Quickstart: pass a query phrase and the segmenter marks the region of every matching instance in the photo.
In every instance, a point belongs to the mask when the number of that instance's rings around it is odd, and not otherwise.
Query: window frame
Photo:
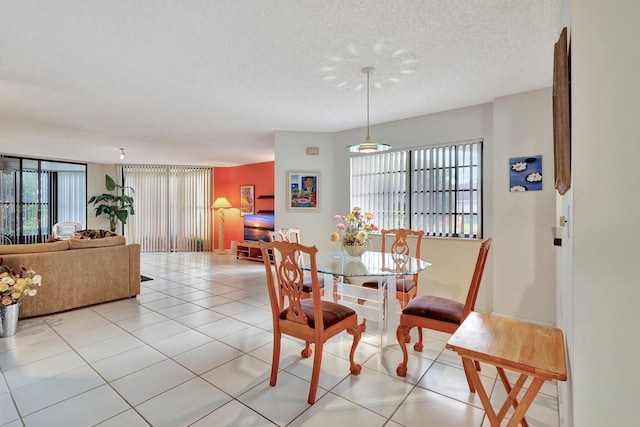
[[[350,159],[350,206],[359,206],[365,211],[373,213],[379,229],[406,228],[424,231],[427,237],[447,237],[473,239],[483,238],[483,181],[483,138],[469,140],[404,148],[371,154],[353,155]],[[444,156],[434,160],[436,154]],[[415,157],[422,154],[421,160]]]
[[[2,211],[0,227],[0,236],[4,244],[42,243],[52,236],[53,226],[60,220],[73,220],[86,224],[87,214],[87,164],[75,162],[24,157],[0,154],[0,210]],[[65,205],[60,204],[61,198],[67,195],[65,189],[60,187],[59,175],[70,171],[80,172],[81,192],[76,196],[77,203],[70,208]],[[68,213],[76,216],[66,217]]]

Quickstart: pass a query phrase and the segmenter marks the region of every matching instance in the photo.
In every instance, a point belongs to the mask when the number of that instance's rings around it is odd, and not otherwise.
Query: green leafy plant
[[[125,225],[129,214],[134,215],[134,198],[127,193],[134,194],[133,187],[118,185],[109,175],[105,175],[105,180],[106,188],[109,193],[104,193],[100,195],[91,197],[87,204],[93,204],[96,216],[104,215],[110,223],[110,230],[115,233],[118,221]]]

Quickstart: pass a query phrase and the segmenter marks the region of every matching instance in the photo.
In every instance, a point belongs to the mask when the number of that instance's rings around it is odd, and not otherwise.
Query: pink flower
[[[369,233],[379,228],[372,224],[373,214],[369,212],[364,213],[360,207],[353,207],[347,215],[334,215],[334,221],[337,221],[336,227],[339,233],[333,233],[330,237],[331,241],[341,240],[343,245],[365,245],[369,240]]]

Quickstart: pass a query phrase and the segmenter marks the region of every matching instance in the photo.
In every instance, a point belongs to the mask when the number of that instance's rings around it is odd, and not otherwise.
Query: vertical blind
[[[481,237],[479,216],[481,205],[481,142],[473,141],[433,147],[424,147],[412,150],[412,179],[411,194],[412,198],[411,221],[412,226],[425,231],[428,235],[454,237]]]
[[[482,140],[475,140],[434,146],[427,146],[368,155],[351,157],[351,203],[374,215],[376,225],[381,229],[406,228],[425,231],[428,236],[482,238],[482,213]]]
[[[352,207],[357,206],[366,212],[374,213],[374,223],[381,229],[404,228],[408,227],[406,195],[407,191],[407,157],[407,151],[395,151],[378,154],[351,158],[351,195]]]
[[[66,221],[77,222],[84,225],[87,219],[87,214],[86,203],[87,205],[86,173],[77,171],[61,171],[56,173],[57,183],[56,187],[57,205],[57,222]]]
[[[139,243],[143,252],[196,251],[211,250],[210,230],[211,224],[211,168],[165,166],[125,165],[123,169],[124,185],[134,188],[134,199],[135,215],[130,216],[125,227],[125,233],[129,241]]]

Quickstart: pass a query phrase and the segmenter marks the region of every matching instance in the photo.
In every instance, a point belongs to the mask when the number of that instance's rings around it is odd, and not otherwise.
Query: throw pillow
[[[88,229],[84,230],[76,231],[75,235],[90,239],[99,239],[107,237],[111,237],[118,236],[118,234],[108,230],[100,229]]]

